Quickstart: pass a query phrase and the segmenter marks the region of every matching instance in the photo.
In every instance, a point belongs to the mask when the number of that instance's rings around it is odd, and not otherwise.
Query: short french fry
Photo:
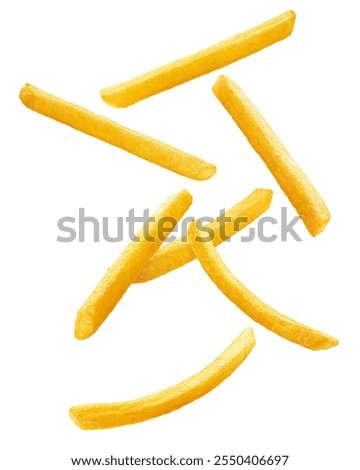
[[[159,234],[160,220],[166,217],[174,219],[174,225],[172,229],[181,218],[192,202],[192,197],[185,189],[165,200],[137,235],[136,239],[132,240],[114,263],[108,270],[95,289],[80,309],[77,316],[75,328],[75,337],[78,339],[85,339],[94,334],[108,316],[147,263],[160,246],[163,240],[163,234]]]
[[[197,226],[196,222],[192,222],[189,226],[188,234],[190,243],[193,250],[201,265],[210,278],[223,293],[227,297],[245,313],[251,318],[273,332],[286,339],[300,345],[313,350],[327,349],[338,345],[338,340],[328,335],[307,326],[301,324],[281,314],[267,305],[257,297],[235,277],[222,260],[211,241],[204,241],[204,234]]]
[[[251,223],[269,208],[272,197],[272,191],[267,189],[257,189],[244,199],[227,211],[222,219],[217,218],[206,226],[213,230],[214,236],[213,240],[215,247]],[[185,235],[185,239],[178,239],[165,245],[158,250],[144,268],[138,277],[135,282],[145,282],[156,278],[180,267],[195,259],[194,253]],[[223,224],[220,220],[224,220]]]
[[[220,76],[213,87],[214,93],[229,113],[255,150],[263,160],[298,213],[311,235],[315,236],[322,232],[330,219],[330,213],[325,203],[307,177],[282,144],[268,123],[238,85],[225,76]]]
[[[99,115],[77,105],[63,100],[53,95],[47,93],[27,83],[20,92],[20,98],[24,105],[37,112],[117,147],[148,161],[186,177],[198,180],[205,180],[211,177],[216,171],[216,167],[199,158],[184,152],[157,140],[120,125],[111,120]]]
[[[255,345],[255,338],[251,328],[246,328],[227,349],[202,371],[171,387],[151,395],[129,401],[117,403],[104,403],[100,404],[76,406],[70,409],[70,416],[77,426],[85,430],[102,429],[137,423],[169,413],[205,395],[216,387],[235,371],[238,366],[245,360]]]
[[[243,33],[239,34],[201,51],[146,73],[128,81],[101,90],[101,96],[106,103],[115,107],[126,107],[154,95],[223,67],[257,52],[271,45],[288,37],[292,32],[295,20],[295,15],[294,11],[288,11]]]

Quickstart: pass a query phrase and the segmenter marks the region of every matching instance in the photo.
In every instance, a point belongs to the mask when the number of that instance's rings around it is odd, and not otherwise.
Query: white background
[[[358,280],[359,246],[358,173],[359,163],[358,20],[354,1],[175,1],[17,1],[1,6],[1,251],[2,288],[0,346],[1,350],[1,469],[71,469],[70,457],[146,456],[211,457],[217,454],[289,454],[289,470],[358,469],[359,409],[359,331]],[[268,171],[210,90],[219,71],[124,109],[111,108],[101,101],[99,90],[217,42],[290,9],[296,10],[297,19],[292,37],[222,70],[238,83],[260,109],[322,195],[333,214],[326,230],[314,240],[300,223],[296,226],[303,242],[241,243],[240,234],[219,248],[219,253],[237,276],[262,299],[281,312],[339,338],[339,346],[328,351],[312,352],[276,336],[250,320],[217,290],[196,261],[151,283],[132,286],[98,333],[82,343],[72,337],[76,311],[128,240],[120,243],[92,242],[90,234],[86,243],[57,243],[57,220],[65,215],[77,217],[79,207],[96,218],[126,216],[130,208],[154,210],[167,196],[185,187],[195,198],[189,214],[195,216],[217,216],[220,209],[232,206],[258,186],[274,189],[274,200],[268,214],[278,218],[281,206],[288,206],[291,218],[296,214]],[[212,361],[247,326],[253,326],[258,344],[244,364],[223,384],[203,398],[171,414],[136,425],[101,431],[80,431],[68,417],[68,408],[78,404],[126,400],[152,393],[188,377]],[[19,89],[27,82],[214,163],[219,169],[210,181],[198,182],[186,179],[26,109],[18,98]]]

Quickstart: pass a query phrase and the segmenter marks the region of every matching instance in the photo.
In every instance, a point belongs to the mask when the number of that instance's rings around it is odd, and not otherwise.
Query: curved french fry
[[[328,335],[309,327],[299,323],[281,314],[263,302],[238,280],[223,262],[211,241],[204,241],[204,236],[201,230],[196,226],[196,222],[192,222],[189,228],[188,233],[189,241],[193,250],[201,265],[210,278],[223,293],[227,297],[245,313],[251,318],[268,329],[288,340],[305,347],[314,350],[328,349],[337,345],[338,340]]]
[[[227,211],[221,219],[217,218],[206,226],[213,231],[214,237],[213,241],[215,246],[220,244],[251,223],[269,208],[272,198],[272,191],[267,189],[255,189],[251,194]],[[195,259],[194,253],[185,235],[185,238],[175,240],[160,248],[154,255],[139,275],[135,282],[145,282],[156,278],[180,267]],[[222,219],[225,222],[221,223]]]
[[[295,161],[290,155],[262,115],[237,84],[225,76],[220,76],[213,87],[214,93],[242,131],[254,149],[263,160],[298,213],[311,235],[315,236],[322,232],[330,219],[330,213],[325,203],[309,180]]]
[[[163,415],[173,411],[197,399],[211,391],[233,373],[236,369],[247,357],[255,345],[255,338],[251,328],[246,328],[228,348],[209,365],[201,371],[176,385],[151,395],[141,398],[125,402],[76,406],[70,409],[70,416],[77,426],[83,429],[88,430],[111,428],[129,424],[133,424]]]
[[[63,100],[53,95],[47,93],[27,83],[20,91],[20,98],[24,105],[30,109],[53,119],[91,136],[101,140],[169,170],[186,177],[198,180],[205,180],[211,177],[217,171],[215,166],[199,158],[184,152],[162,142],[122,126],[111,120],[72,103]]]
[[[154,95],[223,67],[257,52],[271,45],[288,37],[292,32],[295,20],[295,15],[294,11],[288,11],[243,33],[239,34],[201,51],[141,75],[128,81],[103,89],[101,95],[104,101],[111,106],[120,107],[126,107]]]
[[[75,328],[75,337],[78,339],[84,339],[90,336],[98,329],[108,316],[144,267],[156,251],[160,246],[164,238],[159,232],[159,221],[165,218],[172,219],[174,223],[170,231],[173,229],[176,224],[181,218],[192,202],[192,197],[185,189],[165,200],[140,231],[134,240],[130,242],[115,262],[108,270],[102,279],[89,297],[80,309],[77,316]]]

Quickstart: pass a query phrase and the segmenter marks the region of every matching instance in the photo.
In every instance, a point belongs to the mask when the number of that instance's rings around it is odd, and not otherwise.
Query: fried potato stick
[[[70,409],[70,416],[77,426],[85,430],[103,429],[141,422],[173,411],[203,396],[215,388],[236,370],[239,365],[246,359],[255,345],[255,338],[251,328],[246,328],[227,349],[210,364],[200,372],[173,386],[148,396],[124,402],[76,406]]]
[[[298,213],[311,235],[315,236],[322,232],[330,219],[330,213],[325,203],[307,177],[285,148],[263,116],[237,84],[225,76],[220,76],[213,87],[214,93],[242,131],[254,149],[263,160]]]
[[[288,11],[243,33],[239,34],[201,51],[151,71],[125,82],[103,89],[101,95],[104,101],[111,106],[120,107],[126,107],[146,98],[164,91],[230,64],[257,52],[271,45],[288,37],[292,32],[295,20],[295,15],[294,11]]]
[[[160,246],[163,240],[163,234],[159,234],[160,222],[165,217],[168,221],[171,217],[175,225],[192,203],[192,197],[185,189],[165,200],[140,231],[135,239],[130,242],[115,262],[108,270],[102,279],[89,297],[80,309],[77,316],[75,328],[75,337],[78,339],[85,339],[94,334],[111,312],[144,267],[156,251]],[[174,227],[173,227],[166,232],[170,232]]]
[[[281,314],[263,302],[256,296],[243,284],[236,278],[222,260],[211,241],[204,241],[204,234],[197,226],[196,222],[192,222],[188,230],[189,241],[193,250],[201,265],[210,278],[223,293],[227,297],[245,313],[251,318],[271,331],[288,340],[305,347],[314,350],[328,349],[337,345],[338,340],[328,335],[297,322],[288,317]]]
[[[257,189],[248,196],[230,209],[222,216],[207,224],[207,228],[212,229],[214,236],[213,241],[215,246],[219,245],[225,240],[229,238],[239,231],[243,229],[251,223],[269,208],[272,198],[272,191],[267,189]],[[176,240],[165,245],[158,250],[144,268],[138,277],[135,282],[145,282],[156,278],[180,267],[195,259],[195,255],[186,237]]]
[[[72,103],[63,100],[53,95],[47,93],[27,83],[20,91],[20,98],[24,105],[30,109],[103,141],[122,149],[139,157],[183,176],[197,180],[205,180],[211,177],[217,171],[215,166],[199,158],[184,152],[157,140],[120,125],[113,121]]]

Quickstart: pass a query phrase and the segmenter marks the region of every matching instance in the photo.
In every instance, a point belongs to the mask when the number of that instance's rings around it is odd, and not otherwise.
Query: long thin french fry
[[[206,226],[213,231],[214,236],[213,240],[215,246],[219,245],[225,240],[233,236],[234,234],[243,229],[251,223],[269,208],[272,198],[272,191],[267,189],[255,189],[251,194],[227,211],[221,219],[217,218]],[[180,267],[195,259],[194,253],[185,235],[185,239],[178,239],[163,246],[157,251],[139,275],[135,282],[145,282],[156,278]]]
[[[251,328],[246,328],[227,349],[202,371],[171,387],[151,395],[129,401],[117,403],[106,403],[76,406],[70,409],[70,416],[77,426],[85,430],[90,430],[110,428],[141,422],[173,411],[205,395],[216,387],[235,371],[238,366],[243,362],[250,353],[255,345],[255,338]]]
[[[201,265],[210,278],[223,293],[227,297],[245,313],[251,318],[268,329],[288,340],[305,347],[314,350],[328,349],[337,345],[339,340],[326,334],[312,328],[299,323],[288,317],[281,314],[263,302],[256,296],[243,284],[236,278],[222,260],[211,241],[204,241],[204,234],[197,226],[196,222],[192,222],[189,226],[188,234],[190,243],[193,250]]]
[[[122,149],[148,161],[179,174],[197,180],[207,180],[217,171],[215,166],[201,159],[154,139],[127,128],[77,105],[63,100],[53,95],[47,93],[27,83],[20,92],[20,98],[24,105],[30,109],[108,143]]]
[[[128,81],[103,89],[101,95],[104,101],[111,106],[120,107],[126,107],[146,98],[164,91],[230,64],[257,52],[291,35],[295,20],[295,15],[294,11],[288,11],[243,33],[239,34],[201,51],[146,73]]]
[[[220,76],[213,87],[213,92],[229,113],[255,150],[263,160],[298,213],[311,235],[315,236],[322,232],[330,219],[330,213],[325,203],[307,177],[285,148],[263,116],[237,84],[225,76]]]
[[[147,263],[160,246],[163,240],[162,236],[159,232],[160,224],[158,222],[165,218],[174,220],[174,224],[179,221],[192,202],[192,197],[185,189],[167,199],[163,203],[151,217],[148,222],[145,231],[145,225],[137,235],[136,239],[131,241],[115,262],[108,270],[102,279],[89,297],[80,309],[77,316],[75,328],[75,337],[78,339],[85,339],[95,333],[108,316]]]

